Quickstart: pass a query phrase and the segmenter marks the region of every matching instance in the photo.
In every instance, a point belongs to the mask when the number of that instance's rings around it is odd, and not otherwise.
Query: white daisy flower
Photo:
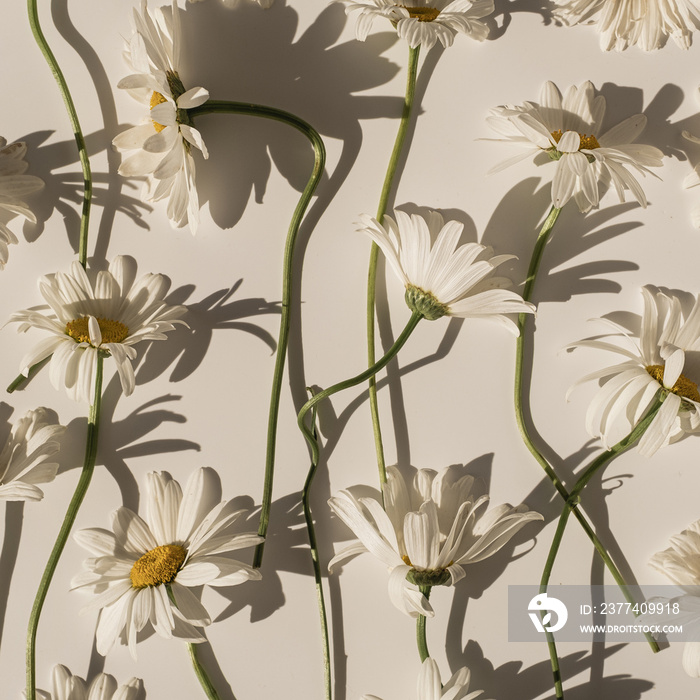
[[[334,0],[345,5],[347,14],[357,13],[356,35],[358,40],[365,41],[376,17],[384,17],[391,21],[395,27],[399,37],[406,40],[411,48],[421,46],[426,50],[432,48],[438,40],[445,48],[451,46],[457,33],[461,32],[480,42],[487,37],[489,30],[486,24],[480,20],[494,12],[494,0],[405,0],[398,2],[391,0]]]
[[[205,641],[200,628],[210,624],[210,615],[189,588],[203,586],[226,587],[261,578],[259,571],[230,557],[232,551],[256,545],[264,539],[253,533],[237,533],[233,530],[246,511],[232,509],[231,503],[215,501],[215,471],[202,468],[191,474],[183,492],[179,484],[169,474],[152,472],[147,475],[147,520],[125,507],[119,508],[112,516],[113,532],[98,528],[79,531],[74,535],[79,544],[96,556],[84,562],[86,570],[72,581],[73,588],[92,588],[97,595],[82,612],[101,610],[96,636],[98,653],[106,655],[119,637],[125,638],[134,659],[138,633],[150,622],[160,637],[174,637],[191,642]]]
[[[384,226],[368,215],[361,215],[362,232],[367,234],[381,249],[391,267],[406,287],[406,303],[412,310],[421,312],[426,319],[433,320],[446,315],[465,317],[489,317],[503,324],[517,334],[517,326],[502,314],[521,313],[534,313],[535,307],[513,292],[499,288],[510,282],[503,278],[491,277],[493,270],[504,262],[513,259],[512,255],[493,256],[492,248],[469,242],[456,248],[464,226],[458,221],[445,222],[438,212],[429,212],[427,219],[395,210],[395,220],[388,216],[384,217]]]
[[[72,675],[69,669],[61,665],[56,665],[53,670],[52,677],[52,694],[37,690],[37,698],[44,700],[145,700],[145,694],[141,679],[133,678],[125,685],[118,687],[117,682],[111,674],[99,673],[89,684],[80,677]]]
[[[601,134],[606,105],[603,95],[596,96],[593,84],[588,80],[579,87],[570,86],[563,96],[555,84],[547,81],[541,90],[540,103],[525,102],[522,106],[507,105],[492,109],[487,121],[503,138],[495,140],[517,143],[526,149],[523,153],[500,164],[489,172],[495,172],[534,154],[546,162],[548,158],[556,162],[552,188],[552,204],[560,209],[573,197],[582,213],[599,204],[599,183],[606,187],[611,182],[621,202],[625,200],[625,191],[629,190],[642,207],[646,207],[647,201],[643,190],[630,169],[642,175],[652,172],[648,168],[661,166],[663,153],[655,147],[633,143],[645,128],[647,120],[643,113],[630,117]]]
[[[488,495],[476,497],[473,491],[474,477],[462,474],[459,468],[449,467],[438,472],[427,469],[418,470],[410,483],[396,467],[387,467],[387,484],[383,488],[384,506],[374,498],[357,498],[349,491],[342,491],[328,501],[331,508],[360,539],[331,559],[329,569],[342,560],[368,550],[389,568],[389,595],[392,602],[399,610],[412,617],[420,615],[433,616],[433,611],[428,601],[418,589],[420,585],[452,585],[465,576],[464,566],[485,559],[499,551],[527,522],[543,520],[542,514],[528,510],[527,506],[500,505],[485,512],[481,510],[488,502]]]
[[[199,205],[195,181],[195,164],[191,153],[192,147],[198,148],[207,159],[208,153],[201,136],[189,117],[187,110],[199,106],[208,100],[209,94],[204,88],[198,87],[186,90],[179,76],[180,27],[179,10],[174,0],[171,13],[167,14],[161,8],[151,11],[144,0],[140,12],[134,8],[133,17],[134,33],[127,46],[125,57],[133,73],[120,81],[118,87],[127,90],[130,95],[149,108],[149,115],[144,123],[119,134],[112,142],[116,149],[127,153],[118,172],[126,177],[147,176],[144,200],[157,201],[168,197],[167,214],[173,226],[179,227],[188,223],[192,232],[196,232],[199,219]]]
[[[555,17],[570,26],[578,24],[595,24],[600,34],[600,47],[606,51],[613,49],[620,51],[635,45],[644,51],[651,51],[663,47],[670,36],[680,48],[686,49],[692,44],[692,32],[697,28],[700,17],[700,7],[695,0],[655,0],[641,3],[634,0],[555,0]]]
[[[132,361],[136,356],[135,344],[149,340],[165,340],[167,332],[174,330],[177,324],[187,325],[178,318],[186,312],[185,306],[170,306],[163,301],[169,282],[161,275],[148,273],[135,282],[136,264],[132,258],[120,256],[112,261],[107,271],[99,271],[93,281],[77,261],[73,262],[69,273],[59,272],[39,279],[39,289],[51,312],[32,309],[15,312],[8,321],[19,323],[18,333],[35,327],[49,334],[21,359],[20,372],[26,376],[33,365],[51,356],[50,379],[55,388],[65,387],[72,400],[93,402],[98,352],[115,359],[124,395],[130,395],[136,385]]]
[[[6,138],[0,137],[0,269],[3,269],[8,260],[8,245],[18,243],[18,239],[8,226],[8,222],[16,215],[21,215],[31,222],[36,224],[36,217],[23,199],[27,195],[39,190],[44,186],[44,182],[38,177],[26,174],[29,164],[24,158],[27,150],[26,143],[18,142],[8,145]]]
[[[15,423],[0,455],[0,500],[19,501],[40,501],[45,493],[36,485],[54,481],[59,464],[46,461],[60,450],[60,439],[65,431],[65,427],[50,420],[47,409],[42,407],[29,411]]]
[[[638,340],[631,337],[626,328],[602,318],[617,331],[611,336],[620,338],[622,345],[596,339],[579,341],[570,347],[588,347],[612,351],[624,357],[625,361],[587,375],[574,385],[570,391],[583,382],[601,379],[606,380],[587,410],[586,427],[591,435],[601,438],[606,449],[628,435],[646,412],[659,390],[665,398],[661,407],[639,442],[639,452],[649,456],[665,445],[681,438],[684,434],[700,431],[700,395],[697,382],[688,375],[697,377],[697,352],[700,348],[700,296],[696,297],[693,308],[685,314],[678,297],[657,291],[650,287],[644,287],[642,291],[644,299],[644,311]]]
[[[481,695],[484,692],[480,690],[469,692],[470,672],[467,667],[460,668],[443,686],[439,669],[436,662],[431,658],[426,658],[422,665],[417,684],[417,700],[471,700]],[[361,700],[382,700],[375,695],[364,695]]]

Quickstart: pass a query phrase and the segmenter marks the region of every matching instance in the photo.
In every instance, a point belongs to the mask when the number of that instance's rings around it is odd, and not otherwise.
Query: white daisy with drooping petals
[[[43,188],[44,182],[38,177],[26,174],[29,165],[25,158],[27,148],[25,142],[19,142],[8,144],[6,138],[0,137],[0,269],[3,269],[8,260],[9,252],[7,247],[11,244],[17,244],[18,240],[16,236],[7,225],[12,218],[19,215],[31,222],[36,224],[36,217],[25,201],[24,197]]]
[[[144,199],[151,202],[168,198],[167,215],[174,227],[189,225],[192,233],[196,232],[199,220],[199,205],[195,181],[195,164],[191,149],[197,148],[206,159],[208,153],[200,133],[194,126],[187,110],[201,105],[208,100],[209,94],[203,87],[197,87],[186,90],[179,76],[180,27],[179,10],[174,0],[171,13],[167,14],[161,8],[151,11],[144,0],[140,11],[133,9],[134,33],[127,46],[125,57],[133,73],[120,81],[118,87],[127,90],[131,96],[149,108],[149,115],[144,123],[119,134],[113,141],[114,147],[126,154],[118,172],[127,177],[147,177]]]
[[[591,435],[601,438],[606,449],[626,436],[642,418],[659,392],[664,398],[663,404],[639,442],[639,453],[650,456],[661,447],[679,439],[686,434],[700,432],[700,395],[697,382],[698,370],[697,356],[700,349],[700,296],[696,297],[692,308],[684,311],[679,297],[661,292],[651,287],[643,287],[642,291],[644,300],[644,310],[638,339],[632,337],[628,330],[607,319],[602,319],[616,330],[610,337],[621,339],[621,345],[596,338],[577,342],[570,347],[587,347],[611,351],[625,358],[623,362],[587,375],[574,385],[571,390],[582,383],[591,380],[605,380],[602,386],[587,410],[586,427]]]
[[[231,557],[231,552],[259,544],[264,539],[252,532],[236,532],[239,520],[247,513],[243,510],[234,510],[231,503],[215,501],[215,471],[203,467],[191,475],[183,489],[169,474],[152,472],[147,475],[146,521],[125,506],[114,512],[112,519],[113,532],[98,528],[79,531],[74,538],[95,556],[85,562],[86,570],[72,581],[73,588],[91,588],[97,595],[82,612],[101,610],[97,631],[97,651],[105,656],[119,637],[125,639],[135,659],[138,634],[149,622],[160,636],[194,642],[205,641],[201,628],[211,623],[211,618],[191,589],[204,585],[226,587],[261,578],[260,571]]]
[[[0,500],[17,501],[40,501],[45,493],[36,485],[54,481],[59,465],[48,460],[60,450],[60,440],[66,428],[52,420],[46,408],[41,407],[29,411],[12,426],[11,432],[0,454]]]
[[[462,317],[485,317],[498,321],[517,334],[517,326],[503,314],[534,313],[535,307],[514,292],[500,288],[511,282],[503,278],[491,276],[495,268],[514,257],[510,255],[494,256],[491,248],[475,243],[468,243],[457,247],[464,225],[457,221],[445,221],[438,212],[429,212],[427,218],[395,210],[395,220],[385,215],[383,225],[369,215],[360,215],[362,227],[358,230],[368,235],[381,249],[389,264],[406,288],[405,302],[414,311],[419,311],[426,319],[433,320],[446,315]]]
[[[494,12],[494,0],[405,0],[398,2],[391,0],[334,0],[344,4],[348,15],[354,12],[357,16],[356,35],[358,40],[365,41],[377,16],[390,20],[395,27],[399,37],[406,40],[411,48],[421,47],[425,50],[430,50],[438,40],[445,48],[451,46],[457,33],[463,33],[478,41],[482,41],[488,36],[489,30],[487,25],[481,20]]]
[[[500,164],[489,172],[495,172],[535,154],[544,162],[551,160],[556,162],[552,187],[552,205],[560,209],[573,197],[582,213],[600,204],[599,183],[606,187],[611,183],[621,202],[625,200],[625,191],[629,191],[637,202],[644,208],[647,204],[645,193],[631,170],[642,175],[652,174],[649,167],[661,167],[663,152],[652,146],[634,143],[646,126],[647,120],[644,114],[631,116],[609,130],[601,132],[607,103],[603,95],[596,96],[593,84],[589,80],[580,86],[570,86],[563,96],[555,84],[547,81],[541,90],[540,103],[527,102],[520,106],[507,105],[494,108],[486,121],[503,137],[495,140],[517,143],[525,149],[523,153]]]
[[[579,24],[590,24],[595,25],[600,34],[600,47],[606,51],[613,49],[621,52],[631,46],[636,46],[644,51],[652,51],[665,45],[670,36],[680,48],[687,49],[691,45],[693,31],[700,26],[700,5],[694,0],[652,0],[640,3],[635,0],[554,0],[555,4],[554,16],[568,26]]]
[[[97,674],[89,684],[82,678],[72,674],[68,668],[62,665],[55,665],[52,674],[52,694],[37,690],[37,698],[44,700],[145,700],[146,697],[141,679],[133,678],[125,685],[119,686],[112,675],[104,673]]]
[[[417,684],[417,700],[472,700],[482,695],[483,691],[480,690],[469,692],[470,672],[467,667],[460,668],[443,686],[439,669],[436,662],[430,657],[425,659],[422,665]],[[361,700],[382,700],[375,695],[364,695]]]
[[[488,495],[474,496],[474,476],[464,474],[461,468],[453,466],[439,471],[419,469],[412,480],[407,481],[397,467],[387,467],[387,481],[383,489],[384,508],[380,500],[366,497],[358,498],[345,489],[328,501],[331,508],[359,539],[334,557],[329,565],[329,569],[339,562],[368,550],[389,568],[389,595],[392,602],[399,610],[412,617],[433,615],[433,608],[419,589],[418,585],[452,585],[465,576],[464,566],[487,558],[499,551],[526,523],[543,520],[543,516],[522,505],[516,507],[504,504],[483,512],[489,500]]]
[[[32,309],[15,312],[8,321],[19,324],[18,332],[26,332],[33,327],[49,334],[21,359],[20,372],[27,377],[32,366],[50,357],[50,379],[55,388],[65,387],[71,399],[91,403],[94,398],[98,352],[111,357],[115,360],[124,395],[130,395],[136,386],[132,361],[136,356],[135,345],[143,341],[167,340],[166,333],[174,330],[177,324],[186,325],[180,318],[186,311],[185,306],[170,306],[163,301],[170,283],[160,274],[147,274],[136,281],[136,262],[131,258],[119,256],[111,262],[107,271],[99,271],[92,280],[77,260],[73,262],[68,273],[59,272],[39,279],[39,289],[51,312]]]

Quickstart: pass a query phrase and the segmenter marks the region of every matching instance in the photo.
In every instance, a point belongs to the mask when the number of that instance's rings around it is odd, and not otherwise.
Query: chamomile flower
[[[437,664],[430,656],[423,661],[417,684],[417,700],[472,700],[483,694],[481,690],[469,692],[470,672],[466,666],[461,668],[442,686],[441,677]],[[364,695],[361,700],[382,700],[373,695]]]
[[[259,571],[231,557],[231,552],[256,545],[264,539],[253,532],[235,532],[237,522],[246,512],[232,509],[231,503],[215,501],[215,473],[210,469],[199,469],[191,475],[183,489],[169,474],[152,472],[147,475],[146,520],[126,507],[119,508],[112,516],[113,532],[98,528],[79,531],[74,538],[95,556],[85,562],[86,570],[73,580],[73,588],[91,588],[97,595],[82,612],[101,610],[96,636],[98,653],[106,655],[119,637],[126,638],[132,657],[136,657],[137,635],[149,622],[160,636],[192,642],[205,642],[201,628],[212,623],[209,614],[190,589],[204,585],[226,587],[261,578]]]
[[[365,41],[376,17],[382,17],[390,20],[395,27],[399,37],[406,40],[412,49],[420,45],[425,50],[432,48],[438,40],[445,47],[451,46],[457,33],[463,33],[478,41],[485,40],[489,31],[487,25],[480,20],[494,12],[494,0],[334,0],[345,5],[347,14],[355,13],[357,17],[356,34],[358,40]]]
[[[203,87],[185,89],[178,72],[180,45],[180,25],[179,10],[174,0],[169,14],[161,8],[151,11],[143,0],[140,12],[134,8],[133,15],[134,32],[127,46],[125,57],[133,73],[120,81],[117,87],[127,90],[129,94],[148,108],[148,116],[144,123],[119,134],[113,141],[114,148],[126,153],[119,170],[120,174],[129,177],[145,176],[147,180],[143,194],[145,201],[158,201],[168,198],[167,215],[174,227],[189,225],[192,233],[196,232],[199,219],[199,206],[195,180],[195,162],[191,152],[193,148],[200,150],[205,159],[209,156],[200,133],[194,126],[187,110],[199,106],[208,100],[209,94]]]
[[[357,498],[346,489],[329,500],[330,507],[359,539],[332,559],[328,568],[351,556],[368,550],[389,568],[389,595],[392,602],[399,610],[412,617],[433,615],[432,606],[419,590],[420,585],[452,585],[465,576],[465,565],[483,560],[496,553],[528,522],[543,520],[542,516],[523,505],[515,507],[505,504],[483,511],[489,499],[486,495],[477,497],[474,493],[474,476],[463,475],[458,467],[449,467],[439,472],[427,469],[419,469],[411,481],[406,480],[398,467],[387,467],[387,481],[383,490],[384,508],[379,500],[367,497]]]
[[[601,438],[606,449],[626,436],[644,415],[655,397],[660,391],[664,399],[661,407],[639,442],[639,453],[649,456],[668,443],[680,439],[683,435],[700,431],[700,395],[697,382],[697,356],[700,349],[700,296],[696,297],[693,307],[686,314],[678,297],[658,291],[651,287],[643,287],[644,308],[639,339],[634,339],[624,327],[605,319],[616,330],[611,336],[620,340],[620,345],[604,340],[595,339],[579,341],[570,347],[587,347],[611,351],[622,356],[624,361],[585,376],[571,388],[590,380],[605,380],[587,411],[586,428],[592,436]]]
[[[36,217],[24,200],[25,196],[41,189],[44,185],[43,181],[38,177],[26,174],[29,164],[24,158],[27,150],[26,144],[22,142],[8,144],[6,138],[0,137],[0,269],[3,269],[8,260],[8,245],[18,243],[18,239],[8,226],[8,222],[16,215],[22,216],[33,223],[36,223]]]
[[[548,82],[542,87],[540,103],[526,102],[521,106],[506,105],[493,109],[487,120],[491,127],[502,136],[497,141],[514,142],[525,149],[523,153],[500,164],[490,171],[495,172],[535,154],[537,161],[546,162],[551,159],[555,164],[552,188],[552,205],[560,209],[573,197],[582,213],[599,204],[599,184],[606,186],[612,184],[621,202],[625,200],[625,191],[629,191],[643,208],[648,203],[642,188],[632,171],[642,175],[650,173],[649,167],[661,167],[663,153],[655,147],[634,143],[646,126],[647,118],[642,114],[632,116],[602,133],[602,126],[606,108],[606,99],[601,95],[596,96],[593,84],[589,80],[580,86],[570,86],[563,96],[555,84]]]
[[[385,215],[383,225],[369,215],[362,215],[360,232],[366,233],[381,249],[389,264],[406,288],[405,298],[408,306],[414,311],[419,311],[426,319],[433,320],[446,315],[462,317],[486,317],[494,319],[517,333],[516,325],[503,314],[522,313],[534,313],[535,307],[514,292],[499,288],[510,281],[490,276],[495,268],[514,257],[510,255],[494,256],[491,248],[475,243],[468,243],[457,247],[464,225],[456,221],[445,222],[438,212],[430,212],[426,218],[395,210],[395,220]]]
[[[98,353],[112,357],[116,364],[124,395],[130,395],[136,385],[132,361],[136,356],[135,345],[143,341],[166,340],[165,334],[184,322],[178,319],[186,312],[185,306],[170,306],[163,301],[169,285],[162,275],[148,273],[136,281],[136,262],[131,258],[117,256],[107,270],[98,272],[92,279],[77,261],[73,262],[68,273],[59,272],[39,279],[39,290],[49,308],[49,312],[33,309],[15,312],[8,321],[19,324],[18,333],[35,328],[49,335],[22,357],[19,371],[27,377],[31,367],[50,356],[50,380],[55,388],[65,387],[71,399],[92,403],[94,396]]]
[[[37,698],[44,700],[145,700],[142,680],[133,677],[127,684],[118,687],[117,681],[111,674],[98,673],[90,683],[79,677],[72,674],[69,669],[62,665],[56,665],[53,670],[52,677],[52,694],[37,690]]]
[[[700,19],[700,5],[694,0],[650,0],[640,3],[633,0],[555,0],[555,16],[568,26],[579,24],[594,24],[599,31],[601,48],[606,51],[613,49],[620,51],[624,50],[629,46],[636,46],[644,51],[651,51],[663,47],[670,36],[680,48],[686,49],[691,45],[693,32],[698,26]]]
[[[46,461],[60,450],[60,440],[66,428],[50,419],[47,409],[41,407],[29,411],[13,425],[9,436],[0,454],[0,500],[19,501],[39,501],[44,497],[43,491],[36,485],[54,481],[59,464]]]

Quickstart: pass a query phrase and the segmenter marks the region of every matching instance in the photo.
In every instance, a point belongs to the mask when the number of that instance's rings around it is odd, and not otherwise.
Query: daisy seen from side
[[[429,321],[446,315],[462,317],[485,317],[498,321],[517,334],[515,323],[503,314],[534,313],[535,307],[514,292],[502,288],[510,280],[491,276],[496,267],[515,257],[511,255],[494,255],[491,248],[475,243],[468,243],[457,247],[464,225],[457,221],[445,221],[438,212],[430,212],[426,218],[395,210],[395,219],[385,215],[383,225],[367,214],[360,217],[360,231],[369,236],[381,249],[393,271],[406,287],[405,300],[411,311],[418,311]]]
[[[104,673],[97,674],[89,684],[79,676],[73,675],[69,669],[62,665],[55,665],[52,674],[52,694],[37,690],[37,698],[41,700],[145,700],[146,697],[141,679],[133,678],[124,685],[120,686],[112,675]]]
[[[698,390],[698,355],[700,351],[700,296],[696,297],[691,309],[684,311],[679,297],[648,286],[642,289],[644,304],[639,337],[635,338],[626,328],[607,319],[602,319],[615,330],[609,337],[620,340],[619,344],[596,338],[577,342],[571,348],[586,347],[610,351],[622,356],[625,361],[586,375],[569,390],[589,380],[603,380],[603,384],[589,406],[586,417],[586,428],[592,436],[601,438],[606,449],[629,433],[644,415],[659,392],[663,398],[663,404],[639,442],[638,448],[640,453],[650,457],[661,447],[679,439],[686,434],[700,432],[700,394]]]
[[[149,623],[160,636],[191,642],[205,642],[201,629],[210,624],[211,619],[206,609],[190,589],[201,586],[228,587],[261,577],[258,570],[232,557],[231,552],[259,544],[263,540],[254,532],[238,532],[238,522],[247,512],[234,509],[230,502],[216,502],[216,476],[213,470],[203,467],[192,474],[183,489],[169,474],[152,472],[147,475],[146,520],[124,506],[112,515],[113,531],[98,528],[79,531],[74,538],[94,556],[85,562],[85,570],[72,581],[73,589],[91,589],[96,595],[82,612],[101,611],[96,635],[98,652],[105,656],[119,638],[124,639],[135,659],[138,633]]]
[[[407,479],[397,467],[391,465],[387,470],[387,481],[383,488],[384,508],[380,500],[367,497],[356,498],[348,489],[329,499],[330,508],[357,536],[358,540],[336,555],[329,564],[329,569],[349,557],[368,551],[389,568],[388,592],[392,603],[402,612],[412,617],[434,615],[428,599],[419,591],[419,586],[453,585],[466,575],[464,566],[486,559],[497,552],[527,523],[542,520],[543,516],[522,505],[514,507],[507,503],[484,511],[489,499],[487,495],[476,496],[474,489],[475,478],[454,465],[438,472],[428,469],[418,470],[412,479]]]
[[[606,107],[605,96],[595,94],[593,83],[588,81],[579,86],[570,86],[563,95],[554,83],[546,82],[542,89],[539,103],[527,102],[520,106],[506,105],[492,109],[487,122],[502,137],[494,140],[514,143],[525,149],[522,153],[496,166],[489,172],[495,172],[534,155],[537,162],[555,161],[555,166],[552,187],[552,205],[561,209],[572,197],[582,213],[599,204],[600,197],[599,186],[612,185],[620,201],[624,201],[627,190],[643,208],[647,205],[646,195],[634,174],[653,174],[648,168],[661,166],[663,153],[653,146],[634,143],[646,126],[647,118],[642,114],[631,116],[603,133],[602,128]]]
[[[131,257],[118,256],[110,264],[108,270],[99,272],[91,278],[78,262],[74,260],[68,273],[58,272],[39,279],[39,290],[50,310],[29,309],[13,313],[8,322],[19,324],[18,333],[34,328],[48,334],[23,357],[20,363],[20,372],[27,377],[32,366],[50,357],[49,375],[54,388],[64,387],[72,399],[91,403],[94,396],[98,352],[115,360],[124,395],[130,395],[136,386],[132,362],[136,357],[135,345],[143,341],[164,340],[177,324],[187,325],[180,318],[186,311],[185,306],[170,306],[163,300],[170,284],[163,275],[149,273],[136,280],[136,263]]]
[[[199,220],[199,204],[195,179],[195,163],[191,150],[198,149],[206,159],[208,152],[201,136],[189,116],[188,110],[201,105],[210,97],[208,91],[201,87],[185,89],[179,74],[181,33],[179,10],[174,0],[170,12],[165,12],[162,7],[151,11],[143,0],[140,11],[134,8],[133,15],[134,32],[127,45],[124,57],[133,73],[119,81],[118,86],[148,108],[148,116],[144,122],[121,133],[113,139],[114,148],[126,154],[118,172],[126,177],[147,177],[143,197],[147,201],[167,200],[167,215],[173,226],[178,227],[188,224],[192,233],[196,233]]]

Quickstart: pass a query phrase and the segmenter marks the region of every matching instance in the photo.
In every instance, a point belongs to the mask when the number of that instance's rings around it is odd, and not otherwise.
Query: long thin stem
[[[289,227],[285,245],[282,278],[282,310],[268,416],[267,440],[265,470],[260,520],[258,534],[262,537],[266,537],[269,524],[273,485],[276,442],[280,397],[289,337],[293,278],[293,261],[296,239],[304,215],[323,173],[325,165],[325,146],[318,132],[306,122],[293,114],[275,108],[252,104],[211,100],[198,107],[189,111],[191,117],[215,113],[235,114],[261,117],[285,123],[302,133],[312,143],[315,158],[312,173],[294,211]],[[261,567],[264,549],[264,541],[255,548],[253,567]]]
[[[416,628],[416,632],[417,644],[420,657],[422,663],[430,656],[427,643],[426,626],[427,618],[423,615],[419,615],[417,619]],[[430,586],[420,585],[419,589],[426,599],[429,599],[432,587]]]
[[[409,55],[406,88],[401,120],[383,184],[377,212],[377,221],[381,224],[386,211],[388,201],[410,121],[414,101],[420,45],[415,48],[409,48]],[[367,323],[367,348],[368,366],[372,366],[376,360],[375,323],[376,305],[376,278],[379,248],[374,241],[371,246],[368,274],[366,315]],[[380,484],[387,483],[386,468],[377,397],[376,379],[373,375],[369,381],[369,404],[371,413]]]
[[[82,471],[73,496],[71,500],[55,543],[48,560],[33,605],[28,626],[26,660],[26,698],[35,698],[36,674],[35,668],[36,660],[36,638],[39,620],[48,590],[60,558],[73,525],[90,483],[94,470],[97,452],[100,414],[102,395],[103,360],[102,353],[98,351],[95,373],[95,390],[93,402],[89,410],[85,453]]]
[[[220,700],[217,692],[205,669],[198,658],[197,651],[197,644],[193,643],[187,643],[189,653],[195,673],[206,695],[209,700]]]
[[[65,79],[56,59],[48,44],[40,26],[37,8],[37,0],[27,0],[27,6],[30,26],[35,39],[51,70],[57,83],[66,107],[79,153],[79,157],[83,173],[84,183],[83,203],[81,216],[78,257],[81,264],[85,269],[87,262],[88,233],[92,193],[92,181],[91,168],[84,138],[73,100]]]

